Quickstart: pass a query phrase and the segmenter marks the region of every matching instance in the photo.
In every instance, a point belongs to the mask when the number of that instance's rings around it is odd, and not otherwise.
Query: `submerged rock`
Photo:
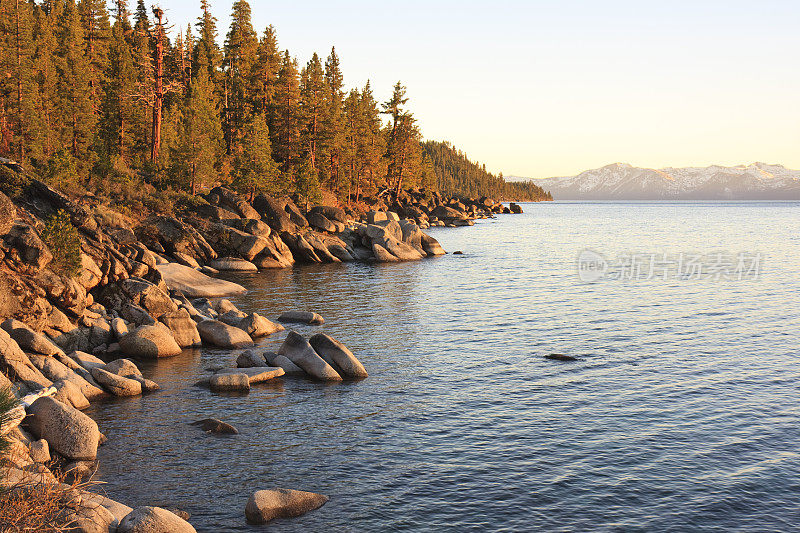
[[[544,356],[547,359],[559,361],[564,361],[566,362],[575,361],[579,360],[576,357],[568,355],[555,353],[551,353]]]
[[[256,313],[253,313],[243,318],[238,322],[237,326],[252,337],[259,337],[268,336],[284,330],[284,326],[275,323]]]
[[[250,388],[250,380],[248,375],[242,372],[232,373],[222,373],[213,374],[209,380],[209,385],[212,391],[219,392],[249,392]]]
[[[233,426],[214,418],[209,418],[190,423],[190,425],[198,427],[207,433],[235,435],[239,434],[238,430]]]
[[[227,374],[243,374],[247,376],[250,384],[251,385],[264,382],[284,375],[284,370],[279,367],[269,367],[262,366],[258,367],[254,367],[230,369],[223,369],[218,371],[216,375]]]
[[[251,262],[244,259],[229,257],[225,257],[211,262],[209,265],[213,268],[220,271],[257,272],[258,268]]]
[[[280,322],[295,323],[302,323],[312,325],[320,325],[324,323],[324,318],[317,313],[305,311],[289,311],[282,313],[278,319]]]
[[[276,518],[287,518],[300,516],[323,505],[330,500],[327,496],[315,493],[288,489],[277,488],[273,489],[256,491],[249,499],[246,505],[245,514],[248,522],[254,524],[264,524]]]

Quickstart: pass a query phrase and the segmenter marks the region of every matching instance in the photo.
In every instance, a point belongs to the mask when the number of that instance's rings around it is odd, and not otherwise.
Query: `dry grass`
[[[56,475],[55,481],[46,479],[42,476],[32,473],[27,473],[26,477],[11,484],[6,483],[0,489],[0,533],[23,533],[32,532],[55,533],[70,531],[76,524],[76,511],[84,515],[87,513],[87,504],[82,496],[94,482],[77,481],[71,484],[63,484],[63,475]],[[3,468],[2,476],[8,471]]]

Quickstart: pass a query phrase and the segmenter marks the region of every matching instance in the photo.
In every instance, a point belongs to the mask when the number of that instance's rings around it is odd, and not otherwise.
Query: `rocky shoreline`
[[[369,374],[355,355],[337,340],[320,332],[307,340],[292,330],[277,353],[260,353],[253,347],[258,339],[284,330],[284,323],[323,324],[324,318],[310,311],[288,311],[273,321],[256,313],[244,314],[224,297],[247,292],[243,286],[213,277],[221,271],[253,272],[308,263],[411,261],[446,254],[437,241],[422,230],[435,226],[471,226],[475,219],[522,211],[515,203],[507,207],[490,199],[447,198],[421,190],[402,191],[399,196],[388,193],[367,200],[368,210],[359,211],[321,205],[302,211],[292,199],[257,195],[250,201],[221,186],[196,199],[196,206],[184,217],[152,215],[137,222],[91,198],[73,199],[10,166],[1,170],[13,174],[15,187],[0,195],[0,387],[9,389],[20,402],[0,431],[12,445],[0,482],[6,489],[22,490],[33,485],[61,484],[77,496],[63,507],[73,531],[195,531],[182,514],[152,507],[131,508],[100,495],[68,485],[90,477],[96,468],[97,448],[106,440],[99,426],[81,410],[109,396],[129,397],[158,392],[159,385],[143,377],[134,360],[173,357],[186,349],[207,346],[235,350],[235,368],[219,368],[200,383],[213,391],[247,392],[255,384],[288,375],[321,381],[364,379]],[[270,489],[252,494],[245,513],[249,522],[262,523],[276,517],[295,516],[326,503],[326,496],[284,489]],[[57,214],[66,216],[80,238],[79,266],[69,275],[55,267],[61,251],[46,244],[43,234],[47,221]],[[197,422],[204,431],[233,433],[235,429],[221,421],[210,419]]]

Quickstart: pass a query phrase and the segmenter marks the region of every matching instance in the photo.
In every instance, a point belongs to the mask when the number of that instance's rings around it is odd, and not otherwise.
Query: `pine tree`
[[[109,49],[111,38],[111,29],[108,12],[106,7],[105,0],[80,0],[78,7],[82,22],[86,53],[89,64],[90,75],[88,81],[91,99],[95,113],[100,115],[105,79],[105,74],[108,67]]]
[[[325,84],[323,68],[318,56],[315,52],[301,74],[301,88],[300,86],[302,115],[301,141],[305,152],[309,157],[311,167],[318,170],[317,157],[321,136],[322,116],[325,104]]]
[[[131,54],[135,73],[135,88],[130,98],[134,105],[131,107],[130,128],[131,137],[133,141],[131,158],[134,166],[143,168],[150,160],[152,144],[152,105],[154,89],[153,63],[150,30],[150,21],[143,1],[139,0],[137,6],[134,17],[134,26],[132,32]]]
[[[339,59],[333,47],[325,63],[325,107],[323,115],[322,139],[323,139],[321,152],[325,159],[325,164],[320,166],[324,180],[330,186],[338,191],[340,187],[340,166],[341,153],[345,142],[344,133],[344,118],[343,103],[344,99],[343,86],[343,78],[340,67]]]
[[[372,187],[377,185],[376,181],[384,175],[382,167],[386,150],[386,142],[383,134],[379,106],[374,97],[369,80],[361,91],[360,100],[360,109],[362,116],[361,148],[363,155],[363,173],[365,185]],[[356,189],[356,200],[358,203],[362,191],[361,182],[357,182]]]
[[[192,69],[194,73],[201,68],[206,68],[209,78],[216,86],[219,76],[219,68],[221,64],[221,54],[217,41],[218,34],[216,26],[216,18],[211,14],[209,0],[201,0],[201,6],[202,14],[198,19],[196,25],[198,32],[198,38],[193,53],[193,62]]]
[[[388,172],[387,179],[391,188],[399,195],[405,178],[408,177],[410,167],[414,161],[413,145],[418,142],[419,132],[416,126],[416,121],[411,113],[405,110],[405,105],[408,101],[406,94],[406,88],[398,81],[394,87],[391,99],[383,104],[383,113],[390,115],[392,120],[388,134],[387,145]]]
[[[253,68],[257,57],[258,39],[251,22],[251,11],[250,6],[246,0],[237,0],[233,5],[230,28],[225,41],[223,65],[224,77],[226,141],[228,153],[235,155],[241,150],[242,132],[245,123],[252,114],[253,105],[251,84]]]
[[[300,95],[296,62],[286,50],[283,56],[281,67],[278,74],[276,93],[275,129],[273,146],[276,159],[281,165],[282,170],[287,171],[299,160]]]
[[[278,45],[275,28],[271,25],[266,28],[258,46],[257,57],[252,71],[253,81],[252,79],[254,107],[255,112],[263,114],[269,129],[274,133],[275,125],[275,96],[278,74],[282,60]]]
[[[67,0],[64,13],[59,22],[57,60],[58,81],[57,86],[57,124],[61,125],[61,141],[81,165],[82,169],[87,170],[95,160],[89,150],[94,141],[96,119],[90,93],[85,87],[90,77],[90,65],[86,55],[84,37],[79,14],[74,0]]]
[[[213,182],[217,175],[215,168],[223,148],[223,134],[213,84],[209,78],[207,69],[200,69],[191,83],[188,96],[182,108],[177,150],[172,174],[178,178],[180,187],[188,188],[195,195],[205,184]]]
[[[257,114],[252,116],[243,129],[243,141],[242,150],[236,153],[234,164],[235,170],[233,185],[235,189],[248,195],[251,202],[257,193],[262,192],[273,194],[280,192],[279,181],[280,172],[272,156],[272,149],[264,115]]]
[[[16,158],[19,162],[24,163],[27,156],[28,146],[34,133],[31,129],[31,121],[34,111],[33,107],[35,90],[33,82],[33,13],[31,4],[24,0],[6,0],[0,7],[0,29],[2,33],[3,47],[0,58],[4,75],[0,85],[0,92],[2,100],[2,117],[0,117],[0,132],[4,138],[0,144],[6,154]]]
[[[57,75],[55,61],[55,56],[57,48],[57,41],[55,33],[55,23],[58,13],[48,13],[43,5],[36,7],[33,40],[35,44],[33,59],[33,80],[34,85],[33,104],[34,113],[30,118],[29,128],[35,132],[32,136],[28,148],[30,157],[40,162],[46,161],[56,149],[57,143],[56,110],[55,106],[57,86]]]
[[[109,47],[109,67],[107,71],[107,81],[104,101],[101,133],[105,153],[108,160],[115,159],[124,167],[128,167],[128,158],[132,149],[133,141],[130,134],[132,120],[136,112],[133,96],[136,92],[137,74],[129,38],[132,30],[128,16],[126,0],[116,0],[115,21],[112,28],[111,41]]]

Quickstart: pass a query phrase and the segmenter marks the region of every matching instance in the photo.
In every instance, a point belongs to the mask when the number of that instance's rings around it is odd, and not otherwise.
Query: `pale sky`
[[[718,1],[532,1],[410,0],[401,3],[360,0],[308,0],[301,2],[251,2],[254,26],[259,35],[269,23],[276,26],[280,45],[304,64],[315,50],[324,57],[335,44],[347,86],[361,86],[370,78],[377,96],[384,101],[397,79],[407,85],[410,103],[426,138],[449,141],[496,173],[537,178],[572,174],[618,161],[645,167],[733,165],[763,161],[800,169],[800,1]],[[182,26],[199,15],[197,0],[163,0],[171,23]],[[233,0],[210,0],[224,40]]]

